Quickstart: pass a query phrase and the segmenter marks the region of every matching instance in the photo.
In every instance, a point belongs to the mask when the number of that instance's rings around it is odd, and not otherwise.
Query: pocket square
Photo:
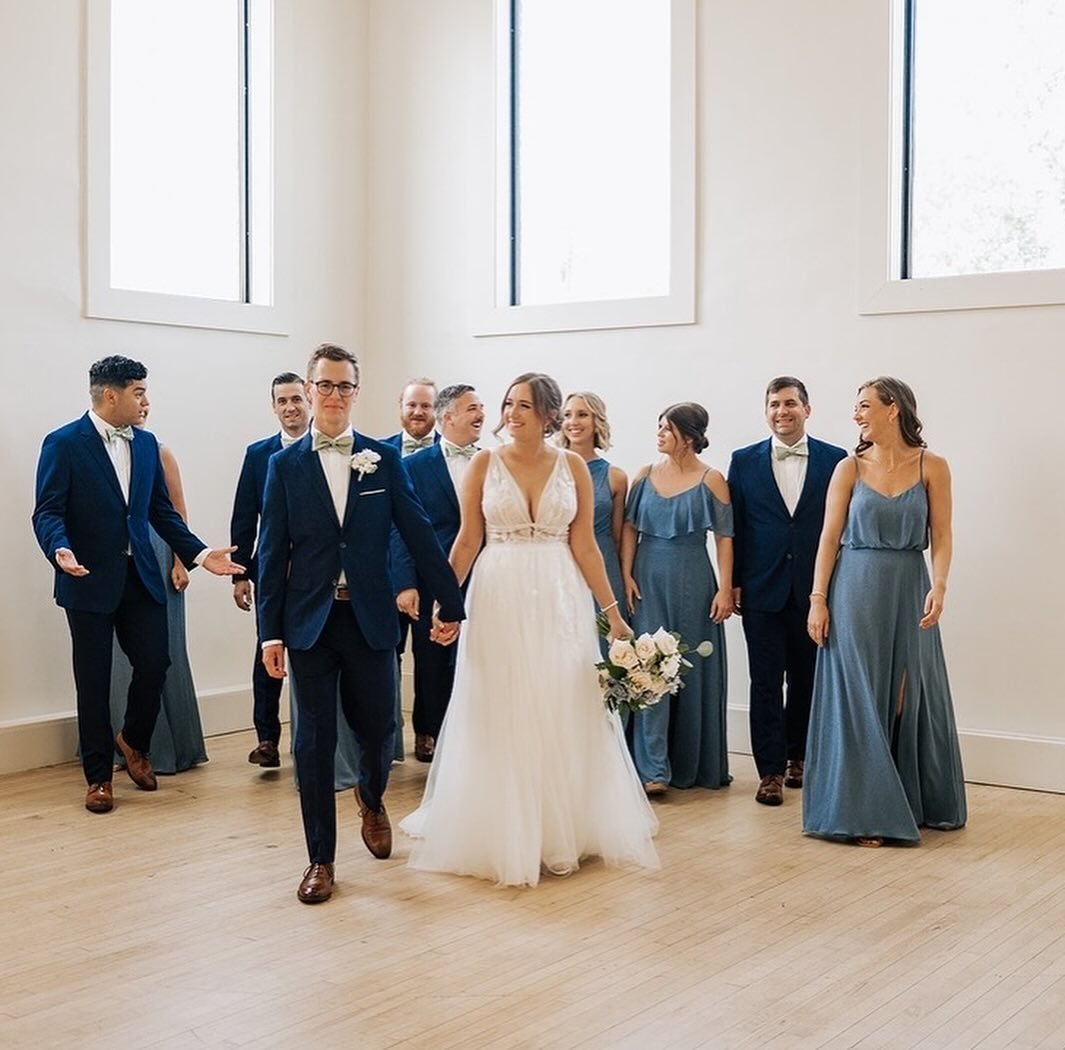
[[[385,493],[387,489],[381,488],[380,489],[370,490],[364,491],[357,494],[361,498],[362,497],[376,495]]]

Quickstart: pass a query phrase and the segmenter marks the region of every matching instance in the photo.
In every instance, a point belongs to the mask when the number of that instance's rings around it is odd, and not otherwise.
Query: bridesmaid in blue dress
[[[697,456],[707,447],[708,412],[700,405],[688,401],[667,408],[658,420],[657,447],[662,459],[638,473],[629,496],[622,536],[621,559],[626,601],[632,616],[631,626],[637,635],[663,627],[679,633],[692,648],[705,639],[712,642],[715,652],[706,659],[694,658],[680,693],[634,715],[632,722],[632,742],[636,766],[648,795],[663,795],[669,786],[718,788],[729,784],[726,732],[727,664],[723,623],[732,613],[733,524],[728,485],[721,472],[705,465]],[[716,577],[707,550],[707,533],[713,531],[720,579]]]
[[[573,450],[585,460],[592,476],[594,497],[594,535],[604,561],[613,594],[620,602],[624,597],[619,553],[627,490],[627,478],[625,472],[610,463],[598,454],[610,447],[610,427],[607,419],[605,403],[595,393],[578,391],[566,397],[558,445]],[[607,639],[601,639],[601,647],[605,653]]]
[[[815,570],[808,629],[818,646],[804,788],[804,832],[873,847],[888,841],[918,843],[920,826],[946,830],[963,827],[967,816],[960,751],[939,628],[952,552],[950,472],[946,460],[925,449],[913,391],[898,379],[880,377],[860,387],[854,417],[861,433],[855,455],[839,462],[830,485]],[[924,555],[931,539],[931,580]]]
[[[170,663],[162,691],[160,711],[149,749],[153,769],[160,774],[172,774],[186,770],[208,760],[196,694],[187,652],[185,605],[184,592],[189,582],[189,573],[154,530],[150,530],[150,539],[165,583]],[[112,724],[116,733],[122,726],[132,671],[128,660],[116,641],[113,648],[110,702]],[[170,449],[160,444],[160,458],[173,505],[183,520],[188,521],[179,467]],[[116,751],[116,764],[124,765],[124,758]]]

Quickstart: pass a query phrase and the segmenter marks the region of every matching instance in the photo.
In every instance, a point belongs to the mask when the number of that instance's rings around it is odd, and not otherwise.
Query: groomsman
[[[392,528],[397,528],[441,610],[432,635],[443,643],[453,642],[464,614],[461,590],[393,447],[354,432],[349,419],[359,391],[359,365],[350,351],[324,343],[311,356],[306,387],[314,417],[310,433],[270,459],[263,506],[258,569],[258,604],[264,664],[274,678],[284,677],[286,647],[296,683],[296,702],[299,719],[294,749],[309,862],[297,891],[298,900],[310,904],[328,900],[334,887],[336,840],[334,777],[338,700],[361,748],[360,771],[355,796],[362,821],[362,839],[373,856],[384,859],[390,855],[393,832],[382,800],[387,783],[395,725],[395,649],[399,632],[389,571],[389,541]]]
[[[422,377],[411,379],[402,389],[399,401],[401,430],[383,440],[397,449],[405,457],[439,442],[440,438],[434,429],[436,422],[434,403],[437,391],[435,381]]]
[[[441,441],[403,460],[415,492],[427,513],[443,551],[450,551],[460,526],[460,483],[476,450],[485,417],[484,406],[472,385],[457,384],[443,388],[435,399],[434,412],[440,423]],[[391,551],[392,573],[397,608],[411,620],[414,663],[413,723],[415,735],[415,758],[423,762],[431,761],[452,688],[455,668],[455,647],[438,645],[430,640],[432,597],[426,580],[420,578],[399,532],[393,532]]]
[[[255,549],[263,503],[268,461],[273,454],[294,443],[308,431],[310,410],[303,379],[293,372],[284,372],[274,378],[271,385],[271,407],[280,424],[280,431],[247,447],[235,494],[230,530],[231,542],[236,548],[235,559],[248,567],[246,572],[234,578],[234,601],[239,609],[248,613],[254,609],[253,581],[256,575]],[[257,636],[252,673],[253,699],[253,719],[258,741],[248,757],[248,762],[267,768],[277,768],[281,765],[279,750],[281,727],[279,708],[282,680],[269,676],[261,658],[261,638],[257,625]]]
[[[228,556],[234,548],[210,549],[190,531],[170,502],[155,436],[140,427],[149,409],[145,365],[125,357],[111,356],[94,363],[89,372],[91,408],[79,419],[45,436],[38,463],[33,525],[38,544],[55,571],[54,598],[65,611],[72,640],[80,755],[88,788],[84,807],[95,814],[113,809],[113,749],[115,745],[126,759],[128,775],[140,790],[155,791],[158,784],[147,752],[159,712],[162,688],[169,663],[165,584],[148,535],[150,524],[189,570],[198,564],[217,575],[234,575],[245,570]],[[133,666],[123,727],[112,743],[109,701],[113,642],[115,638]]]
[[[847,455],[843,449],[807,436],[805,426],[811,411],[806,387],[798,378],[783,376],[771,380],[766,391],[765,415],[772,437],[734,452],[728,475],[735,525],[734,599],[742,618],[748,653],[750,677],[749,718],[753,754],[760,779],[755,800],[772,807],[783,803],[783,787],[801,788],[816,652],[806,630],[815,556],[824,516],[827,488],[836,464]],[[787,704],[783,699],[787,680]]]

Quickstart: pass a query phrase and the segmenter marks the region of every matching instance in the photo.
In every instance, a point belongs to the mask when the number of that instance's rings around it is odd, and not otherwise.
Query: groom
[[[296,893],[308,905],[328,900],[334,888],[336,840],[334,764],[337,737],[336,696],[361,748],[361,767],[355,796],[362,821],[362,839],[373,856],[383,859],[391,855],[391,827],[382,799],[386,787],[394,735],[395,648],[400,634],[389,573],[389,536],[395,525],[441,609],[432,634],[442,645],[454,641],[464,612],[460,589],[394,449],[352,431],[350,416],[359,391],[359,368],[354,354],[334,344],[321,344],[309,360],[307,387],[314,422],[309,434],[271,458],[268,469],[260,533],[258,603],[264,665],[271,677],[284,677],[286,647],[297,685],[296,698],[299,721],[294,750],[309,863]]]
[[[842,448],[808,437],[804,428],[811,411],[806,386],[797,378],[782,375],[769,382],[765,399],[765,415],[772,437],[733,453],[728,475],[735,524],[734,553],[735,605],[742,618],[749,659],[750,683],[749,717],[752,749],[760,781],[755,800],[770,807],[783,804],[783,787],[802,788],[804,757],[817,649],[806,630],[814,562],[824,516],[827,489],[836,464],[847,455]],[[783,699],[787,680],[787,705]]]

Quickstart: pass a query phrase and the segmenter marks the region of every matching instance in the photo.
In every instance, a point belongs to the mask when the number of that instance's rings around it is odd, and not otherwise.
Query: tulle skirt
[[[619,720],[604,708],[594,666],[599,657],[592,598],[565,542],[491,542],[482,552],[473,572],[467,598],[468,619],[460,638],[454,689],[420,808],[401,822],[401,829],[417,839],[409,863],[413,868],[477,876],[505,885],[537,885],[543,868],[557,875],[571,872],[583,858],[595,856],[612,865],[660,866],[652,839],[658,827],[628,753]]]

